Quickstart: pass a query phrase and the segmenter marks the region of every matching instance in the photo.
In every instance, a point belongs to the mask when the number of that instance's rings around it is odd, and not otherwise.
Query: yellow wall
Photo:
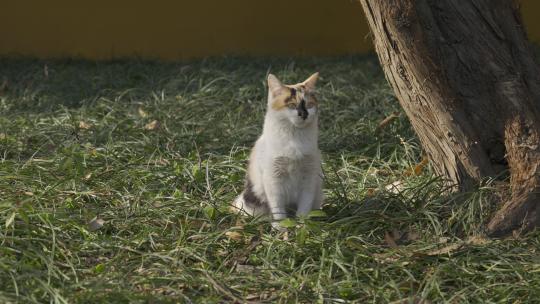
[[[148,58],[179,59],[227,54],[272,55],[326,55],[363,52],[371,49],[370,39],[366,36],[368,32],[359,3],[353,0],[138,0],[0,0],[0,55],[27,55],[43,57],[80,56],[87,58],[102,59],[135,55]],[[540,42],[540,0],[524,0],[524,12],[530,36]]]

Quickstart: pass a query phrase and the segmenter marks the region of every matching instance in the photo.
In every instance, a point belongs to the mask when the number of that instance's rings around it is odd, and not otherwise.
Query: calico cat
[[[251,215],[271,215],[273,227],[279,228],[279,221],[291,215],[302,216],[308,214],[311,210],[320,208],[323,199],[322,188],[321,154],[318,147],[318,102],[315,96],[315,87],[319,74],[315,73],[303,82],[293,85],[284,85],[272,74],[268,74],[268,101],[262,134],[256,142],[250,154],[244,191],[234,201],[233,206]]]

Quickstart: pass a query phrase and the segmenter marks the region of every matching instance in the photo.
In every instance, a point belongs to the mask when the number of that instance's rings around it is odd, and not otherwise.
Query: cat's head
[[[274,116],[280,119],[290,121],[295,127],[302,128],[308,126],[317,120],[318,110],[318,102],[315,96],[315,87],[319,74],[315,73],[308,78],[304,82],[292,85],[288,85],[282,84],[280,80],[273,74],[268,74],[268,111]]]

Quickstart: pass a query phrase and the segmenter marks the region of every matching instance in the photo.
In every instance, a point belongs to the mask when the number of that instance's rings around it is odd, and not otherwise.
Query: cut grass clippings
[[[496,206],[491,202],[492,182],[488,181],[475,192],[451,196],[427,165],[415,135],[386,82],[375,57],[342,57],[338,58],[289,60],[226,58],[178,63],[123,61],[97,63],[86,61],[46,61],[0,58],[0,302],[43,303],[218,303],[229,302],[316,303],[540,303],[540,234],[536,232],[515,239],[493,240],[482,238],[482,226]],[[324,158],[326,206],[310,218],[290,220],[287,235],[275,233],[264,219],[245,218],[228,210],[228,204],[241,191],[249,149],[261,131],[265,107],[265,76],[269,70],[288,82],[299,82],[315,71],[320,71],[319,98],[321,106],[320,145]]]

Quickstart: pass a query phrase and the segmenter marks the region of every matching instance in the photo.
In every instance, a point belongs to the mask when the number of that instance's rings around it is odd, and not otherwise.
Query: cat
[[[315,96],[315,86],[320,73],[315,73],[303,82],[293,85],[284,85],[274,74],[269,74],[267,79],[268,89],[268,99],[262,134],[256,142],[250,154],[244,190],[234,201],[233,207],[253,216],[267,215],[271,217],[272,225],[276,228],[280,228],[278,222],[292,215],[305,216],[312,210],[320,208],[323,200],[322,185],[321,155],[318,145],[318,119],[319,111],[318,102]]]

